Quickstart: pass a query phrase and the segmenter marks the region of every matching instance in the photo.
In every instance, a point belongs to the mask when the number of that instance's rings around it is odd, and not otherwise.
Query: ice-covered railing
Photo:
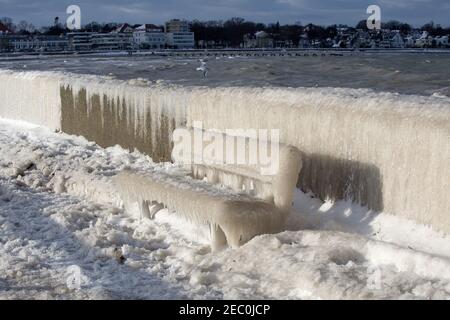
[[[63,130],[68,133],[81,134],[103,146],[108,146],[118,144],[132,150],[136,148],[142,152],[150,154],[155,161],[170,161],[171,135],[174,129],[181,125],[185,125],[187,102],[189,98],[188,92],[174,87],[170,89],[165,85],[159,84],[150,85],[146,80],[140,80],[120,81],[103,77],[82,75],[65,78],[61,85],[62,123]]]
[[[0,70],[0,117],[31,122],[32,123],[45,126],[57,130],[61,129],[61,110],[60,87],[60,76],[54,73],[46,72],[16,72],[5,70]]]
[[[202,121],[205,128],[279,128],[282,142],[295,146],[304,153],[303,166],[298,185],[305,191],[311,191],[325,199],[350,199],[374,209],[404,216],[433,226],[442,230],[450,231],[450,198],[448,192],[450,188],[450,98],[444,98],[400,95],[391,93],[378,93],[368,90],[325,88],[222,88],[213,90],[202,90],[193,95],[188,115],[188,125],[194,121]]]
[[[41,73],[16,73],[1,71],[0,76],[0,116],[23,120],[58,128],[59,118],[62,131],[82,135],[104,146],[118,144],[131,149],[135,148],[152,156],[155,161],[170,160],[171,134],[174,128],[191,124],[195,121],[202,121],[203,129],[280,129],[281,142],[297,147],[303,154],[303,167],[297,186],[305,191],[311,191],[323,199],[349,199],[373,209],[407,217],[450,233],[450,139],[450,98],[379,93],[369,90],[326,88],[262,88],[230,87],[226,88],[182,87],[153,84],[149,85],[143,81],[122,81],[93,76]]]
[[[178,136],[174,138],[174,150],[172,150],[172,159],[176,165],[180,165],[189,171],[192,177],[199,180],[205,180],[209,183],[223,186],[231,189],[239,194],[244,193],[271,203],[284,212],[288,212],[292,207],[294,192],[301,166],[301,156],[299,150],[290,146],[267,140],[267,136],[251,137],[234,133],[234,135],[221,132],[212,132],[205,131],[199,128],[177,130],[188,136]],[[205,136],[208,142],[198,144],[197,135]],[[211,147],[216,147],[218,142],[220,145],[216,151],[211,152]]]
[[[172,131],[179,125],[185,125],[187,102],[190,92],[172,87],[169,91],[167,85],[157,84],[150,86],[148,82],[144,80],[119,81],[106,77],[54,72],[17,72],[6,70],[0,70],[0,117],[25,121],[73,134],[82,135],[104,146],[108,146],[117,144],[132,149],[136,148],[151,155],[155,161],[169,160],[171,147],[170,140]]]

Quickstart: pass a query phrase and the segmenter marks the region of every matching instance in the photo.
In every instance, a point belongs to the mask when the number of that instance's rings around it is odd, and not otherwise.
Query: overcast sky
[[[369,4],[376,4],[380,6],[382,11],[382,22],[394,19],[410,23],[417,26],[421,25],[432,20],[445,26],[450,26],[450,0],[330,0],[68,0],[0,0],[0,17],[7,16],[12,18],[16,23],[21,20],[25,20],[38,26],[50,25],[55,17],[59,16],[61,21],[65,21],[67,16],[65,12],[67,5],[76,4],[80,6],[82,14],[82,25],[92,21],[105,22],[155,23],[160,24],[169,19],[174,18],[209,20],[225,19],[236,16],[242,17],[248,20],[267,23],[279,21],[283,23],[294,23],[300,20],[303,24],[312,23],[325,25],[339,23],[354,25],[360,20],[367,18],[366,9]]]

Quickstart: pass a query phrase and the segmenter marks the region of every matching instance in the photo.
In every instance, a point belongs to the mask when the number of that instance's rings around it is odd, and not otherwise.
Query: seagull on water
[[[203,73],[203,77],[206,78],[208,73],[208,68],[206,63],[207,62],[202,59],[199,60],[199,61],[201,64],[202,65],[195,70],[200,71],[204,72]]]

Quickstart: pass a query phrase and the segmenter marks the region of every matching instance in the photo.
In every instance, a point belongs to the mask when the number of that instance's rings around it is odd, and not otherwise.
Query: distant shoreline
[[[57,56],[62,56],[66,57],[83,55],[84,56],[142,56],[182,56],[186,57],[207,56],[218,56],[222,55],[231,56],[301,56],[310,54],[312,55],[316,54],[335,56],[364,53],[375,53],[379,54],[392,53],[413,53],[420,54],[427,53],[450,54],[450,49],[428,49],[406,48],[362,48],[358,49],[346,48],[282,48],[266,49],[268,48],[236,49],[230,48],[228,49],[176,49],[154,50],[135,50],[125,51],[121,50],[113,51],[83,51],[77,52],[73,51],[53,52],[28,52],[6,53],[0,53],[0,58],[29,58]]]

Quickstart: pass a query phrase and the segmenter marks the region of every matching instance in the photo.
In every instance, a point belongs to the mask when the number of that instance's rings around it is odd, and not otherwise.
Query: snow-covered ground
[[[64,298],[87,299],[176,299],[223,299],[278,298],[282,299],[423,298],[450,299],[450,237],[436,232],[427,227],[383,213],[378,214],[344,201],[334,203],[321,201],[309,195],[297,192],[294,210],[289,220],[288,231],[275,235],[258,236],[240,248],[211,253],[202,228],[189,225],[174,214],[164,210],[158,213],[155,221],[145,220],[123,213],[120,199],[111,182],[111,177],[124,168],[129,167],[139,170],[177,170],[169,164],[155,164],[147,157],[136,152],[130,153],[118,147],[104,149],[82,138],[53,132],[47,129],[23,123],[0,120],[0,299]],[[81,289],[68,282],[74,271],[81,270]]]

